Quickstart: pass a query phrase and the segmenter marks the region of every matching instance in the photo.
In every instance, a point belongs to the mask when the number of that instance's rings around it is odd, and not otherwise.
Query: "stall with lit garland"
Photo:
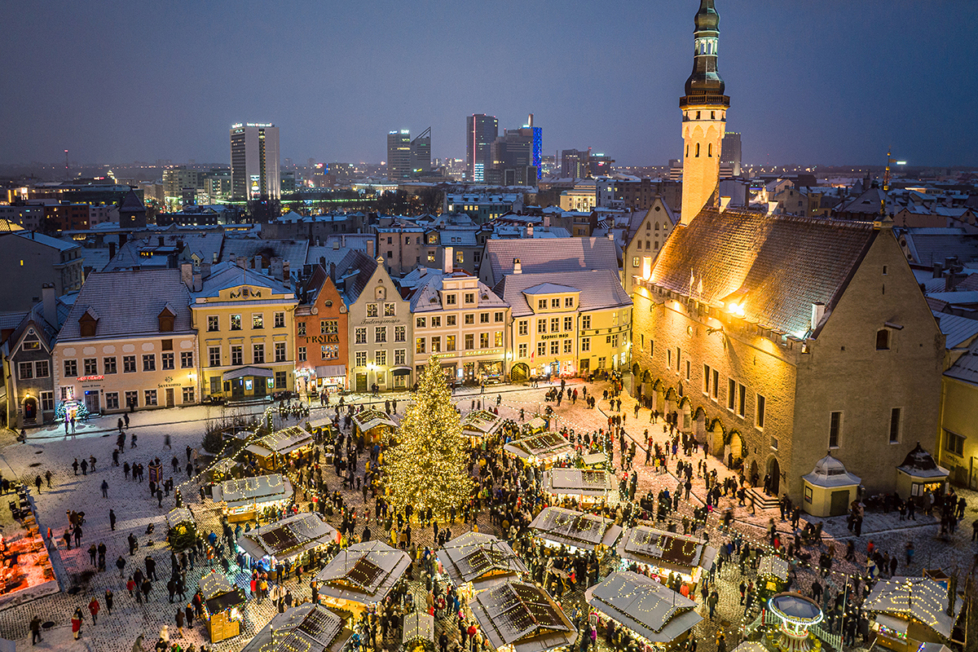
[[[353,545],[339,552],[315,577],[321,598],[326,605],[352,614],[356,617],[366,609],[384,600],[407,570],[411,562],[410,556],[403,551],[395,549],[380,541],[373,540]]]
[[[606,453],[602,452],[594,452],[581,455],[581,462],[584,466],[586,468],[597,470],[607,469],[608,465],[608,458]]]
[[[469,606],[487,641],[498,652],[545,652],[572,645],[577,637],[577,630],[560,607],[547,592],[533,584],[518,582],[507,582],[476,594]]]
[[[508,581],[520,580],[530,572],[508,543],[494,536],[477,532],[467,532],[446,543],[436,554],[445,573],[458,590],[460,595],[470,598],[474,593]]]
[[[245,450],[254,455],[260,468],[271,471],[278,469],[282,464],[287,464],[290,459],[310,450],[315,442],[312,434],[299,426],[291,426],[271,433],[246,446]]]
[[[793,591],[774,595],[767,602],[766,611],[780,623],[778,627],[769,629],[766,635],[767,646],[780,652],[806,652],[821,649],[821,642],[808,630],[823,620],[823,613],[816,602]]]
[[[613,546],[622,532],[622,528],[614,523],[611,519],[557,507],[548,507],[541,511],[530,524],[531,535],[546,545],[552,547],[567,546],[572,552],[576,550],[601,552]]]
[[[365,441],[371,443],[378,443],[382,440],[386,439],[387,435],[393,432],[398,426],[391,416],[385,412],[374,408],[368,408],[352,416],[352,420],[355,428],[355,433],[362,434]]]
[[[468,437],[475,443],[475,441],[489,437],[497,433],[504,423],[504,419],[486,410],[477,410],[469,413],[462,419],[463,434]]]
[[[345,627],[342,618],[325,607],[311,602],[299,605],[274,616],[269,623],[252,638],[240,652],[342,652],[353,635],[353,631]]]
[[[575,453],[575,449],[561,434],[554,432],[545,432],[545,433],[533,435],[512,441],[504,445],[503,451],[530,465],[548,467],[558,460],[571,458]]]
[[[322,551],[331,543],[339,543],[339,532],[329,524],[325,522],[320,514],[314,512],[297,514],[247,532],[237,539],[237,547],[252,559],[253,563],[270,572],[274,571],[279,564],[286,563],[305,565],[309,557]]]
[[[531,435],[546,431],[549,429],[549,423],[547,419],[538,416],[531,419],[525,424],[524,429]]]
[[[762,557],[758,563],[757,574],[758,581],[757,588],[761,598],[765,599],[784,590],[787,585],[789,572],[789,562],[781,557],[773,554],[769,554]]]
[[[667,581],[677,576],[692,591],[699,581],[703,573],[708,572],[714,565],[718,550],[699,538],[662,531],[645,526],[636,526],[625,531],[616,548],[624,570],[633,564],[643,571]]]
[[[239,607],[247,601],[243,590],[230,582],[227,577],[220,573],[213,571],[202,576],[199,583],[199,587],[204,599],[203,604],[204,615],[211,644],[215,643],[237,636],[242,632],[243,614]]]
[[[955,581],[946,588],[932,578],[895,576],[891,579],[878,581],[870,593],[863,606],[865,611],[873,615],[872,629],[877,633],[877,643],[897,652],[913,652],[923,643],[965,643],[955,640],[955,624],[961,612],[964,601],[956,592]]]
[[[168,529],[167,540],[172,550],[178,553],[194,545],[197,534],[197,525],[194,517],[189,507],[179,507],[170,511],[166,517]]]
[[[949,471],[936,463],[930,453],[924,450],[918,442],[916,446],[907,456],[904,461],[897,469],[897,475],[896,492],[902,496],[909,496],[919,501],[927,492],[936,493],[943,492],[946,487]]]
[[[577,500],[586,505],[601,504],[617,505],[620,499],[620,495],[615,477],[609,471],[571,468],[552,468],[543,473],[543,490],[552,499],[559,501],[567,499]]]
[[[607,627],[609,621],[613,621],[624,628],[646,650],[669,650],[679,648],[686,640],[690,630],[703,620],[702,616],[695,612],[696,602],[670,589],[654,579],[631,571],[613,572],[601,583],[588,589],[585,593],[585,599],[599,626]]]
[[[426,613],[415,611],[404,616],[402,627],[402,638],[401,651],[406,652],[435,652],[435,623],[434,618]]]
[[[213,487],[212,493],[214,501],[223,503],[222,510],[231,522],[255,520],[260,512],[268,507],[285,508],[292,497],[293,491],[290,481],[279,474],[266,475],[225,481]]]

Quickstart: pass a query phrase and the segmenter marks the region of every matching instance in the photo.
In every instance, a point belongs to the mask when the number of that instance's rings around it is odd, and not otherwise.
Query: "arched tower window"
[[[708,144],[708,157],[712,157],[712,144]]]
[[[886,329],[881,329],[877,331],[876,338],[876,350],[887,350],[890,348],[889,343],[889,331]]]
[[[698,143],[696,144],[695,157],[699,157],[700,155],[700,144]]]

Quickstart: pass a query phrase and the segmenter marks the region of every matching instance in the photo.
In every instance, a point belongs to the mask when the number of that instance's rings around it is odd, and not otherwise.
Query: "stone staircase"
[[[752,496],[757,509],[779,509],[779,499],[774,496],[768,496],[761,490],[752,488],[747,490],[747,495]]]

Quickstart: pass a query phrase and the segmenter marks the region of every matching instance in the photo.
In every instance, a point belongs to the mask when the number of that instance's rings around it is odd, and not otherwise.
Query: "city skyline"
[[[566,148],[592,148],[612,155],[620,165],[656,165],[679,156],[682,142],[672,127],[687,69],[695,1],[664,4],[621,3],[610,8],[576,3],[558,14],[512,3],[437,5],[415,12],[381,2],[362,8],[305,5],[302,21],[258,10],[261,5],[208,5],[188,13],[180,2],[158,9],[127,5],[125,12],[100,12],[98,26],[84,5],[64,3],[10,9],[7,15],[12,37],[0,45],[7,65],[0,78],[24,100],[4,102],[0,114],[7,129],[0,164],[58,160],[66,148],[77,161],[183,160],[228,160],[226,130],[235,122],[272,122],[282,128],[282,158],[378,162],[386,159],[384,135],[391,130],[432,128],[432,158],[465,158],[465,117],[478,112],[496,116],[500,129],[521,127],[531,111],[547,133],[545,155]],[[873,164],[882,160],[888,147],[912,165],[978,165],[978,136],[970,126],[968,111],[937,111],[930,97],[944,97],[941,106],[972,106],[978,98],[974,85],[961,84],[954,61],[969,62],[978,52],[970,35],[978,22],[978,6],[968,3],[890,2],[883,13],[874,5],[850,5],[839,2],[786,6],[761,1],[723,13],[719,38],[725,80],[740,91],[727,127],[744,135],[744,161],[755,164]],[[264,32],[270,46],[229,55],[223,43]],[[206,62],[219,62],[217,75],[188,75],[187,71]],[[85,26],[122,37],[89,42]],[[208,37],[206,28],[219,23],[228,41]],[[426,29],[439,38],[425,42],[413,36]],[[141,30],[151,24],[173,25],[171,29]],[[521,21],[505,20],[518,11]]]

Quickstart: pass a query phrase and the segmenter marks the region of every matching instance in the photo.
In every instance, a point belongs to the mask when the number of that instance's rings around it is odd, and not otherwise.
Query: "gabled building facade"
[[[320,265],[315,265],[309,278],[304,280],[295,314],[296,340],[296,391],[300,393],[320,393],[326,390],[331,391],[347,389],[347,377],[349,346],[348,341],[348,314],[347,307],[329,272]],[[331,268],[335,276],[338,268],[334,264]]]
[[[627,294],[631,294],[635,278],[647,279],[651,273],[652,265],[673,229],[679,221],[678,215],[673,212],[661,197],[655,197],[643,220],[638,224],[638,228],[629,233],[623,254],[623,263],[622,284]]]

